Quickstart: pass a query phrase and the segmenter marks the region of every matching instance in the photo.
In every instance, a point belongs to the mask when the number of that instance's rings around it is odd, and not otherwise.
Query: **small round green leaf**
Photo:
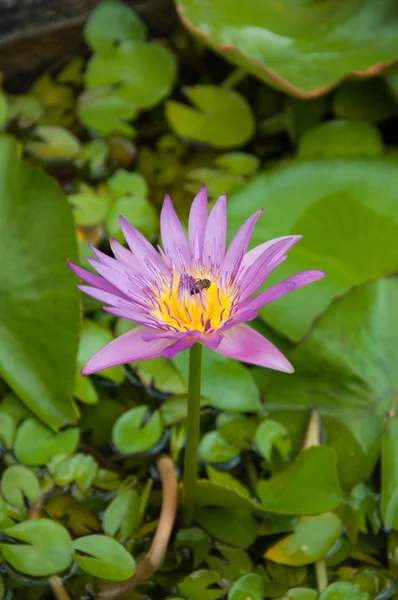
[[[163,429],[161,417],[159,411],[155,411],[147,421],[148,414],[148,410],[146,406],[139,406],[126,412],[118,418],[113,428],[112,436],[112,440],[117,449],[124,454],[132,454],[145,452],[149,450],[159,442],[162,436]]]
[[[208,85],[198,85],[184,88],[185,94],[195,107],[194,108],[184,105],[173,100],[169,100],[166,105],[166,117],[174,132],[181,136],[205,143],[218,148],[238,147],[247,142],[253,136],[255,124],[249,104],[241,95],[234,91],[220,86]]]
[[[140,231],[145,237],[150,239],[154,237],[156,232],[158,219],[156,211],[154,207],[146,198],[133,196],[125,196],[114,201],[108,214],[106,221],[106,225],[109,237],[117,239],[120,243],[124,241],[124,237],[122,233],[119,218],[121,215],[130,223]]]
[[[72,454],[76,449],[79,441],[80,431],[78,428],[72,428],[56,433],[34,418],[30,418],[25,420],[20,426],[17,431],[14,447],[14,452],[17,460],[27,465],[35,466],[46,465],[55,454]]]
[[[118,96],[132,103],[141,109],[148,109],[154,106],[169,94],[174,83],[176,72],[176,62],[174,56],[165,48],[160,45],[141,42],[123,42],[106,54],[96,54],[89,61],[86,73],[86,85],[88,89],[104,86],[116,86]]]
[[[110,330],[102,325],[86,318],[83,322],[79,346],[77,360],[78,368],[81,370],[89,359],[100,349],[112,341],[113,336]],[[124,367],[119,365],[99,372],[102,377],[120,383],[124,380]]]
[[[60,127],[47,125],[37,126],[33,133],[43,141],[31,141],[26,143],[25,147],[27,151],[38,159],[51,162],[52,161],[69,160],[75,157],[78,153],[80,149],[80,142],[74,135],[67,130]]]
[[[96,577],[113,581],[122,581],[132,576],[135,571],[135,562],[133,558],[125,548],[115,540],[109,537],[101,535],[89,535],[77,539],[72,543],[75,551],[74,559],[84,571]]]
[[[319,600],[370,600],[370,595],[365,591],[361,591],[358,585],[347,582],[335,582],[328,586],[319,596]]]
[[[36,502],[40,493],[40,488],[39,481],[33,472],[22,466],[18,465],[12,465],[5,470],[1,478],[0,488],[3,498],[9,503],[21,509],[26,509],[25,497],[31,505]]]
[[[281,564],[295,566],[300,566],[312,563],[323,558],[333,546],[341,534],[342,526],[341,520],[333,513],[325,513],[317,516],[301,517],[295,526],[293,533],[288,535],[269,549],[264,554],[265,558]]]
[[[137,113],[136,106],[132,102],[113,93],[107,88],[100,88],[83,93],[79,98],[78,115],[83,124],[88,128],[105,135],[118,133],[127,136],[132,136],[134,133],[134,128],[125,121],[132,121]]]
[[[233,584],[229,590],[228,595],[228,600],[263,600],[265,593],[264,579],[260,575],[253,573],[242,576],[236,581]]]
[[[198,570],[185,577],[185,579],[177,585],[179,590],[183,595],[191,600],[216,600],[224,595],[224,590],[216,588],[214,584],[220,581],[220,576],[216,571],[202,570]]]
[[[254,543],[257,537],[259,528],[257,520],[250,511],[243,509],[239,509],[212,507],[201,507],[195,511],[195,519],[201,527],[207,531],[211,536],[224,543],[240,548],[247,548]]]
[[[235,446],[224,439],[218,431],[212,431],[205,434],[202,438],[199,447],[199,455],[202,460],[208,463],[224,463],[240,455],[240,449]]]
[[[0,543],[0,549],[5,559],[16,570],[28,575],[35,577],[47,576],[64,571],[71,564],[73,549],[72,542],[66,529],[59,524],[47,519],[36,519],[22,522],[2,530],[1,534],[8,536],[12,541],[7,540]]]
[[[283,458],[287,458],[291,449],[291,441],[287,429],[281,424],[276,421],[269,419],[265,419],[259,426],[256,431],[254,438],[260,453],[266,460],[270,460],[271,458],[273,448],[275,447]]]
[[[85,191],[69,195],[68,199],[72,206],[76,223],[82,227],[90,227],[103,222],[108,210],[108,200],[104,197],[96,194],[94,190],[88,189]]]
[[[215,159],[214,164],[225,169],[228,172],[233,175],[240,176],[249,175],[258,169],[260,165],[260,161],[258,157],[252,154],[241,152],[232,152],[220,155]]]
[[[112,195],[115,199],[130,195],[135,197],[146,198],[148,193],[148,185],[146,180],[140,173],[127,171],[123,169],[119,169],[107,180],[107,185],[111,191]]]
[[[104,0],[94,9],[86,23],[84,30],[84,38],[92,50],[106,53],[113,49],[114,46],[124,41],[144,41],[146,33],[145,26],[134,11],[124,3],[119,0]]]

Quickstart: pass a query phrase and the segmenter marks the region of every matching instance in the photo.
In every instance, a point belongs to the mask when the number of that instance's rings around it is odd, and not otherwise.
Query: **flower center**
[[[194,277],[190,275],[174,273],[172,282],[168,289],[164,287],[157,290],[154,300],[156,307],[152,312],[152,316],[166,326],[179,331],[207,331],[220,328],[230,316],[233,300],[233,296],[227,292],[213,279],[207,273],[202,273],[200,277]]]

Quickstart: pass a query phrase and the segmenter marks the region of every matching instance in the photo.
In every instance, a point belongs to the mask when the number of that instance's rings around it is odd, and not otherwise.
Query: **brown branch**
[[[177,478],[173,461],[167,456],[162,456],[158,459],[157,466],[161,476],[162,488],[162,504],[158,527],[149,550],[141,561],[137,565],[135,574],[130,578],[122,582],[116,582],[112,584],[105,584],[101,586],[99,591],[96,596],[97,600],[113,600],[117,598],[121,598],[131,592],[138,586],[146,582],[150,576],[154,574],[160,567],[164,560],[170,538],[174,525],[177,509],[178,500],[177,487]]]

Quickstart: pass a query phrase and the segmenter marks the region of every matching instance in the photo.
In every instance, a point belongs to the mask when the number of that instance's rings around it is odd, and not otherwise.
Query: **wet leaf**
[[[279,409],[275,416],[280,422],[282,414],[289,415],[285,408],[309,409],[315,406],[320,409],[327,442],[336,452],[340,481],[348,488],[367,478],[373,469],[379,455],[381,435],[386,423],[385,414],[391,405],[397,385],[397,371],[395,366],[398,359],[396,339],[398,328],[398,281],[394,277],[359,287],[336,301],[318,322],[309,335],[289,356],[296,369],[295,376],[288,381],[275,374],[267,393],[267,407]]]
[[[310,98],[324,94],[340,80],[353,72],[362,77],[369,77],[381,72],[396,58],[396,37],[394,15],[394,0],[377,3],[367,0],[356,5],[325,2],[314,4],[287,5],[281,0],[276,2],[269,0],[260,4],[254,0],[250,0],[244,4],[232,4],[216,0],[209,5],[193,0],[179,0],[177,6],[184,25],[202,41],[229,60],[264,81],[295,96]]]
[[[22,466],[18,465],[12,465],[5,470],[1,477],[0,488],[2,496],[7,502],[21,509],[26,509],[25,498],[31,504],[36,502],[40,493],[40,487],[38,479],[33,472]]]
[[[224,595],[224,590],[220,589],[214,589],[214,584],[220,581],[220,575],[214,571],[201,570],[195,571],[189,575],[182,581],[178,585],[179,591],[191,600],[216,600]],[[211,585],[213,587],[208,589]]]
[[[56,428],[75,421],[76,414],[71,402],[74,384],[75,368],[75,357],[79,324],[79,304],[72,274],[66,266],[67,258],[77,261],[75,231],[71,213],[66,200],[55,183],[43,173],[20,162],[17,158],[17,144],[10,138],[4,137],[0,139],[0,235],[3,247],[8,249],[0,257],[0,276],[2,292],[0,296],[0,337],[2,341],[0,352],[0,375],[35,414],[50,426]]]
[[[202,365],[202,380],[201,389],[202,395],[208,399],[211,406],[220,410],[225,410],[231,412],[253,412],[259,410],[261,406],[258,391],[250,371],[235,361],[224,357],[206,348],[203,348]],[[187,385],[188,382],[188,369],[189,353],[185,352],[178,355],[172,360]]]
[[[364,122],[355,122],[340,120],[334,120],[323,123],[305,132],[300,141],[298,151],[298,157],[303,158],[323,157],[378,156],[383,155],[384,147],[382,138],[378,129],[370,123]]]
[[[92,50],[105,53],[110,51],[121,42],[135,40],[144,41],[146,33],[145,26],[134,11],[124,3],[118,0],[103,0],[92,12],[85,25],[84,32],[85,40]]]
[[[33,135],[42,141],[30,141],[25,144],[26,151],[38,159],[51,162],[56,161],[69,160],[75,157],[78,153],[80,149],[80,142],[74,135],[67,130],[60,127],[47,125],[43,125],[35,128]]]
[[[266,419],[260,424],[255,433],[254,439],[259,451],[264,458],[269,461],[271,457],[273,449],[275,447],[283,458],[287,458],[291,450],[291,441],[289,437],[289,434],[286,428],[278,422],[271,419]]]
[[[74,555],[74,559],[84,571],[92,575],[101,579],[107,579],[111,581],[123,581],[133,575],[135,571],[135,562],[133,558],[124,547],[115,540],[109,537],[101,535],[89,535],[74,540],[73,547],[75,551]]]
[[[0,542],[0,549],[5,559],[13,568],[22,573],[35,577],[46,576],[64,571],[71,564],[73,548],[72,542],[66,529],[59,524],[47,519],[35,519],[22,522],[2,530],[1,534],[17,540],[12,543]]]
[[[301,453],[297,460],[286,468],[283,472],[259,483],[257,492],[265,511],[293,515],[299,514],[310,515],[321,514],[336,508],[343,498],[338,479],[335,454],[333,450],[324,446],[310,448]]]
[[[117,495],[108,505],[103,516],[103,528],[104,532],[120,541],[127,540],[133,533],[139,524],[140,519],[139,508],[139,499],[137,491],[133,489],[122,492]]]
[[[321,559],[331,548],[341,534],[342,524],[339,518],[334,513],[326,513],[316,516],[309,516],[300,518],[292,533],[287,536],[266,551],[264,557],[280,564],[296,566],[306,565]]]
[[[164,47],[158,44],[152,44],[139,41],[135,42],[125,41],[114,47],[105,54],[101,53],[95,54],[89,61],[85,76],[85,82],[88,89],[96,88],[104,86],[116,86],[117,97],[131,103],[141,109],[148,109],[154,106],[167,96],[173,87],[176,74],[176,65],[174,56]]]
[[[267,286],[294,273],[308,269],[322,269],[328,275],[323,279],[293,292],[261,309],[260,314],[268,324],[291,339],[298,340],[307,332],[314,318],[325,310],[334,298],[348,291],[353,286],[396,272],[398,261],[398,247],[395,241],[398,235],[398,215],[394,193],[397,167],[395,161],[384,159],[336,159],[297,161],[255,177],[229,198],[228,212],[230,232],[236,231],[241,223],[250,215],[264,207],[264,212],[257,224],[251,240],[253,246],[280,235],[301,234],[305,237],[289,253],[289,259],[279,266],[267,282]]]
[[[254,132],[255,123],[250,107],[244,98],[235,91],[220,86],[208,85],[197,85],[190,87],[185,87],[184,92],[195,108],[170,100],[166,103],[166,117],[174,132],[181,136],[205,143],[218,148],[227,148],[241,146],[251,138]]]
[[[79,441],[80,431],[78,428],[72,428],[56,433],[34,418],[28,418],[19,427],[17,431],[14,447],[14,452],[17,460],[27,465],[35,466],[46,465],[54,455],[61,454],[68,455],[73,453],[76,449]]]
[[[124,454],[132,454],[145,452],[149,450],[159,442],[162,436],[163,431],[161,417],[159,411],[155,411],[150,417],[146,405],[144,405],[129,410],[120,416],[113,427],[112,440],[117,449]]]

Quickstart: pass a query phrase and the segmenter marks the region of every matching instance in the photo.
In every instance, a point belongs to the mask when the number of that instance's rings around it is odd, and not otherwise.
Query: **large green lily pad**
[[[43,173],[19,162],[17,143],[6,136],[0,138],[0,235],[3,251],[0,256],[0,375],[33,412],[49,426],[55,428],[77,420],[72,404],[79,325],[79,309],[77,292],[73,275],[67,267],[66,259],[77,260],[76,238],[71,212],[66,199],[53,181]]]
[[[336,300],[322,318],[318,321],[304,341],[288,356],[296,368],[296,374],[287,381],[277,374],[273,376],[266,398],[267,408],[277,410],[277,418],[281,421],[283,413],[289,422],[289,409],[307,410],[313,407],[319,407],[325,428],[325,441],[336,451],[340,480],[346,488],[367,478],[373,470],[380,451],[381,436],[386,424],[386,413],[392,402],[398,382],[397,364],[398,358],[397,336],[398,332],[398,279],[393,277],[368,284],[355,289],[342,298]]]
[[[398,204],[396,192],[398,184],[398,165],[393,159],[335,159],[295,160],[288,165],[260,175],[244,186],[229,199],[228,213],[230,234],[237,230],[243,220],[261,208],[265,208],[252,235],[252,246],[281,235],[301,234],[305,237],[289,253],[289,257],[268,280],[273,283],[299,271],[310,269],[323,269],[326,273],[326,278],[304,287],[264,307],[260,312],[265,321],[291,339],[298,340],[307,332],[313,319],[327,308],[333,298],[347,292],[351,287],[398,271]]]
[[[397,37],[397,16],[395,0],[354,0],[350,2],[294,0],[249,0],[237,3],[226,0],[177,0],[177,9],[185,26],[206,44],[229,60],[264,81],[297,97],[310,98],[324,94],[340,80],[351,74],[357,77],[371,77],[381,72],[396,59]]]

